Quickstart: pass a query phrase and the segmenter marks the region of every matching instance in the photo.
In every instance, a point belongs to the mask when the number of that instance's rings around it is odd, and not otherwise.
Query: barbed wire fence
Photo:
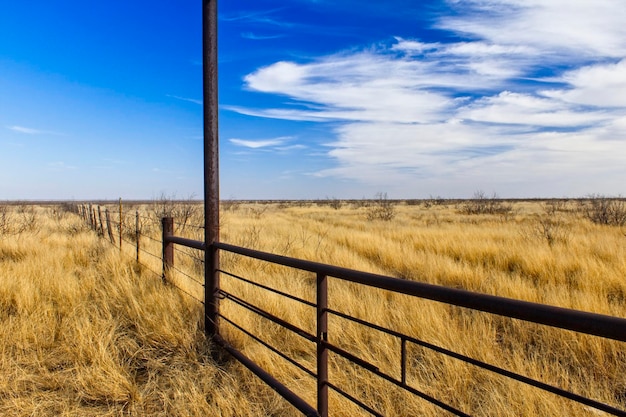
[[[80,216],[90,229],[97,233],[100,237],[119,250],[121,255],[133,259],[140,269],[161,278],[165,284],[170,285],[194,301],[203,304],[204,282],[203,278],[204,264],[204,255],[202,251],[191,248],[175,248],[174,263],[165,267],[163,260],[163,240],[159,216],[163,210],[163,205],[154,208],[155,213],[148,213],[145,206],[140,210],[137,204],[130,204],[125,207],[120,199],[119,204],[77,204],[75,212]],[[187,209],[185,221],[180,227],[179,231],[192,230],[204,232],[204,226],[191,223],[191,218]]]

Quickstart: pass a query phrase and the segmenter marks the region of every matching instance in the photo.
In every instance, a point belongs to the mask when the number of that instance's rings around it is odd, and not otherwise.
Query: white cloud
[[[199,99],[197,99],[182,97],[168,94],[167,97],[170,97],[178,100],[190,102],[196,104],[202,105],[203,104],[203,100]]]
[[[6,126],[6,128],[16,132],[32,135],[56,135],[58,136],[63,134],[61,134],[56,132],[45,130],[31,128],[27,127],[19,126],[13,125],[15,126]]]
[[[567,89],[544,91],[545,96],[557,98],[571,103],[589,105],[600,107],[626,107],[626,59],[623,59],[617,63],[592,65],[566,72],[561,78],[562,81],[567,83],[571,87]]]
[[[525,125],[531,127],[551,127],[574,128],[609,120],[613,117],[610,113],[585,109],[578,110],[561,101],[548,98],[504,91],[496,96],[485,97],[460,110],[457,114],[461,118],[475,121],[491,123]]]
[[[244,147],[252,149],[258,149],[270,147],[276,147],[283,144],[287,141],[291,139],[291,137],[279,137],[279,138],[260,140],[248,140],[233,138],[228,141],[238,146]]]
[[[281,38],[285,36],[281,34],[277,35],[258,35],[254,33],[250,32],[243,32],[245,33],[241,33],[241,37],[246,39],[253,40],[269,40]]]
[[[581,194],[584,187],[618,187],[615,177],[625,178],[626,132],[626,24],[626,8],[621,1],[573,2],[569,0],[472,0],[454,3],[460,7],[455,17],[442,17],[437,26],[467,39],[448,43],[430,43],[397,37],[394,44],[334,54],[305,62],[280,62],[261,68],[244,78],[249,90],[288,97],[291,101],[282,106],[252,109],[232,106],[227,108],[248,115],[290,120],[342,122],[334,131],[336,139],[330,143],[328,155],[336,162],[335,167],[321,171],[316,175],[354,179],[369,183],[447,185],[450,190],[462,183],[517,184],[517,192],[538,195],[552,187],[552,195],[562,196],[568,191]]]
[[[621,0],[572,1],[568,0],[467,0],[450,2],[458,6],[459,15],[454,17],[443,17],[439,23],[439,27],[461,34],[466,34],[492,44],[508,46],[515,45],[522,45],[541,51],[552,51],[553,55],[543,55],[543,60],[595,58],[599,56],[610,57],[623,57],[626,53],[626,24],[626,8]]]

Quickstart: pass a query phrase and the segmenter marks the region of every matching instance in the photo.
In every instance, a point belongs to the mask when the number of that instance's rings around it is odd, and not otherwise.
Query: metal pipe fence
[[[252,338],[315,380],[317,403],[313,406],[225,340],[217,326],[207,326],[216,330],[210,337],[229,354],[245,366],[304,415],[324,417],[330,415],[329,392],[334,392],[365,412],[376,416],[383,415],[376,407],[340,386],[329,377],[329,354],[333,354],[399,388],[428,402],[453,415],[464,416],[470,415],[447,402],[409,384],[407,376],[410,368],[408,351],[410,346],[416,346],[509,379],[525,384],[611,415],[626,416],[626,411],[553,385],[468,356],[329,307],[329,299],[333,295],[328,286],[330,280],[342,281],[472,310],[626,343],[626,319],[517,300],[374,274],[268,253],[220,242],[207,246],[204,242],[174,235],[174,223],[172,218],[162,218],[161,240],[142,233],[139,225],[140,213],[135,213],[135,230],[127,230],[126,234],[135,236],[135,243],[124,238],[121,211],[119,223],[111,218],[109,210],[105,210],[104,221],[100,207],[80,205],[77,210],[87,224],[102,237],[116,246],[115,231],[121,236],[119,243],[120,251],[123,243],[136,250],[136,261],[140,261],[140,252],[162,263],[161,274],[145,265],[149,270],[205,306],[212,309],[219,305],[218,300],[236,305],[304,339],[315,350],[315,369],[311,369],[276,346],[261,335],[255,334],[219,309],[215,318]],[[310,273],[315,276],[315,302],[229,271],[218,265],[210,274],[224,276],[310,308],[315,315],[315,332],[301,328],[255,304],[255,300],[248,300],[220,286],[213,291],[206,291],[206,280],[203,300],[176,285],[169,277],[173,272],[199,286],[204,284],[175,265],[175,254],[188,257],[204,266],[204,257],[191,252],[203,253],[208,250],[214,252],[222,251],[239,256]],[[397,340],[399,362],[397,375],[382,369],[376,364],[363,358],[356,352],[338,344],[341,336],[329,334],[329,322],[340,319],[362,326]],[[142,239],[161,249],[159,253],[150,252],[139,245]],[[176,247],[189,248],[190,252],[181,250]]]
[[[626,343],[626,319],[477,293],[464,290],[411,281],[272,254],[215,241],[208,249],[203,242],[177,237],[170,233],[163,233],[163,246],[180,245],[199,250],[221,251],[315,274],[316,303],[219,268],[215,269],[211,274],[220,274],[302,304],[315,310],[315,335],[263,309],[250,300],[246,300],[222,287],[204,294],[232,303],[303,338],[314,345],[316,356],[315,370],[310,369],[263,338],[240,325],[234,317],[228,317],[218,309],[217,317],[252,338],[315,379],[317,404],[313,407],[249,358],[229,344],[218,331],[211,335],[214,341],[259,377],[303,414],[329,416],[329,391],[335,392],[369,414],[382,415],[375,404],[368,404],[329,379],[329,353],[336,355],[401,389],[426,401],[453,415],[468,416],[466,412],[409,384],[407,380],[408,361],[407,356],[408,345],[414,345],[553,394],[612,415],[626,416],[626,411],[604,403],[436,345],[420,339],[350,315],[329,307],[329,280],[337,280],[464,308],[617,341]],[[377,365],[360,357],[358,353],[337,345],[338,335],[329,335],[329,322],[335,318],[346,320],[395,338],[399,341],[400,375],[393,375],[380,369]],[[174,267],[172,258],[164,258],[164,269]],[[214,301],[205,299],[205,308],[208,304],[217,305]]]

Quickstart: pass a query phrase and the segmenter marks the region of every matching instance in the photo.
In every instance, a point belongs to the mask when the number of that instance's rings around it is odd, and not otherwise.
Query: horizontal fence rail
[[[452,288],[417,282],[348,269],[330,265],[272,254],[218,242],[213,245],[219,249],[253,258],[318,274],[322,274],[368,286],[441,302],[452,305],[481,311],[588,334],[626,342],[626,319],[523,301]]]
[[[314,302],[219,268],[214,272],[290,300],[311,309],[315,316],[315,331],[305,330],[259,307],[254,300],[247,300],[223,288],[218,288],[212,296],[238,306],[301,337],[315,349],[315,369],[311,369],[269,342],[263,335],[255,334],[238,323],[236,319],[218,311],[216,318],[250,337],[306,374],[315,379],[317,403],[314,407],[233,346],[218,333],[212,335],[214,341],[268,385],[305,416],[329,416],[329,389],[371,415],[383,416],[374,406],[356,397],[329,379],[329,353],[336,355],[411,394],[417,396],[454,415],[469,416],[465,412],[408,384],[407,375],[409,366],[408,353],[409,345],[414,345],[570,400],[599,411],[618,416],[626,416],[626,411],[546,383],[476,359],[389,328],[350,315],[329,307],[329,298],[332,294],[328,289],[329,279],[342,281],[473,310],[626,343],[626,319],[479,293],[359,271],[264,252],[220,242],[208,246],[203,242],[174,235],[171,221],[163,219],[163,277],[175,268],[173,254],[177,245],[200,251],[220,251],[312,273],[315,277],[316,298]],[[346,320],[398,340],[399,375],[391,375],[347,348],[338,346],[328,331],[328,323],[335,318]],[[78,210],[92,227],[105,238],[112,239],[103,229],[96,209],[83,207]]]
[[[515,380],[613,415],[626,416],[626,411],[611,406],[471,358],[414,338],[328,308],[325,301],[320,310],[320,300],[328,297],[325,286],[320,286],[320,277],[331,277],[367,286],[452,305],[549,326],[619,341],[626,342],[626,319],[512,299],[401,279],[263,252],[224,243],[214,243],[215,247],[221,250],[272,263],[314,273],[318,276],[317,296],[318,300],[318,327],[320,320],[327,320],[328,314],[347,319],[396,337],[401,340],[401,378],[397,379],[380,371],[374,364],[364,361],[354,354],[331,344],[319,331],[315,341],[318,346],[318,361],[325,361],[324,353],[331,351],[364,368],[393,384],[424,399],[457,416],[469,415],[406,384],[406,344],[409,342]],[[317,383],[331,388],[373,415],[382,415],[324,379],[320,374],[318,369]],[[320,402],[320,395],[324,398],[325,394],[318,385],[318,407],[321,415],[327,415],[327,396]],[[257,308],[249,308],[256,313]]]

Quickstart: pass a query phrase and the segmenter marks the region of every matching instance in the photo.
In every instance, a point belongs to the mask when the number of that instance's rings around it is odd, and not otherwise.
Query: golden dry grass
[[[67,214],[52,216],[52,208],[37,208],[37,226],[30,231],[0,237],[0,416],[232,416],[267,415],[267,405],[251,401],[228,364],[218,367],[210,358],[210,349],[199,328],[199,306],[183,298],[176,289],[163,285],[159,277],[136,268],[133,261],[119,255],[118,250],[88,230],[77,216]]]
[[[267,251],[393,276],[552,305],[626,317],[626,237],[620,228],[594,225],[580,215],[575,204],[550,214],[540,203],[516,203],[512,215],[461,215],[457,206],[398,206],[393,221],[367,221],[366,208],[345,206],[340,210],[310,205],[306,207],[245,205],[222,215],[224,241]],[[623,344],[511,320],[330,280],[330,307],[466,355],[625,409],[626,405],[626,357]],[[596,415],[592,410],[413,345],[409,344],[409,384],[472,415],[495,416]],[[396,388],[332,354],[331,380],[386,415],[442,415],[443,411],[416,397],[400,393]],[[329,339],[399,379],[400,369],[400,344],[397,339],[377,333],[332,316]],[[222,259],[226,269],[314,301],[314,279],[311,275],[225,254]],[[314,369],[314,350],[310,343],[267,324],[230,303],[223,302],[226,314]],[[313,333],[314,311],[283,300],[224,276],[223,287]],[[273,370],[314,403],[312,382],[305,375],[225,324],[223,332],[249,355]],[[359,413],[335,394],[331,399],[332,415],[347,416]],[[541,224],[548,217],[556,239],[549,241]]]
[[[10,415],[297,415],[293,409],[237,364],[227,361],[219,368],[207,358],[210,350],[198,329],[200,306],[192,297],[202,298],[202,287],[193,281],[202,276],[202,265],[193,252],[179,247],[170,280],[189,295],[160,282],[159,243],[147,237],[141,239],[143,268],[133,264],[132,232],[128,234],[121,259],[117,248],[97,238],[70,215],[53,216],[49,209],[41,209],[39,230],[0,239],[0,301],[2,305],[2,385],[0,389],[0,411]],[[339,210],[311,204],[240,204],[222,212],[222,241],[275,253],[404,278],[626,318],[626,238],[621,228],[594,225],[579,214],[574,203],[553,213],[537,202],[518,202],[511,215],[463,215],[455,205],[398,206],[393,221],[367,221],[366,208],[346,204]],[[623,343],[611,342],[367,288],[330,279],[330,307],[426,341],[622,408],[626,408],[626,355]],[[408,383],[416,388],[475,416],[597,415],[594,411],[409,343]],[[387,416],[444,415],[442,410],[398,389],[337,356],[331,354],[331,380]],[[397,379],[400,372],[400,341],[335,317],[330,319],[330,341],[371,362]],[[311,274],[222,253],[223,269],[314,301],[315,281]],[[224,337],[314,405],[315,380],[222,321]],[[224,300],[221,307],[224,314],[315,371],[315,346]],[[222,274],[222,287],[310,332],[316,331],[312,308],[288,301]],[[331,394],[331,416],[367,415],[336,394]],[[153,209],[142,205],[142,233],[159,240],[159,225],[147,219]],[[202,230],[189,226],[179,233],[200,240]],[[133,207],[125,224],[133,223]],[[196,216],[190,226],[202,223]]]

